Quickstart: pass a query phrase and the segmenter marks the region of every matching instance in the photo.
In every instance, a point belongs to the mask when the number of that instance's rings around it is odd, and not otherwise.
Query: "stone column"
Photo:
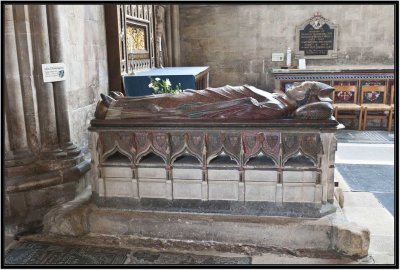
[[[154,9],[154,13],[155,29],[154,31],[155,35],[155,51],[157,67],[166,66],[168,66],[167,55],[165,27],[165,10],[164,6],[160,5],[156,5]],[[162,42],[160,43],[158,38],[162,38]],[[160,44],[161,46],[161,52],[160,49]]]
[[[173,44],[172,48],[173,52],[172,65],[176,67],[176,66],[180,66],[180,45],[179,24],[179,6],[177,5],[172,5],[170,9],[171,21],[171,32],[172,44]]]
[[[165,28],[166,34],[167,52],[168,66],[172,66],[172,44],[171,25],[171,14],[170,9],[171,11],[170,5],[168,5],[166,6],[165,15]]]
[[[10,145],[8,131],[7,119],[6,112],[3,115],[3,122],[2,120],[4,131],[4,148],[3,152],[5,156],[4,155],[5,160],[8,160],[10,157],[11,150]]]
[[[52,82],[55,102],[58,138],[59,143],[63,150],[67,151],[71,154],[79,154],[80,150],[71,142],[70,135],[70,129],[68,111],[66,89],[66,81],[61,81],[57,82]],[[50,57],[52,63],[59,63],[64,61],[64,57],[60,21],[60,14],[59,10],[60,6],[56,5],[47,5],[47,20],[49,33],[50,49]]]
[[[32,152],[39,155],[40,149],[40,145],[38,128],[37,107],[35,96],[36,96],[36,90],[33,85],[32,65],[33,63],[30,36],[30,30],[27,12],[27,5],[13,5],[13,12],[15,31],[16,47],[18,63],[19,74],[22,93],[22,99],[24,110],[25,123],[28,145]]]
[[[26,133],[24,113],[24,108],[22,100],[22,95],[19,77],[18,63],[17,56],[13,17],[12,6],[6,4],[4,17],[5,27],[4,46],[5,44],[4,63],[6,68],[5,71],[5,107],[7,114],[7,120],[9,144],[10,150],[15,158],[19,158],[31,156],[28,145]]]
[[[35,84],[37,91],[38,110],[41,145],[41,159],[53,159],[55,155],[60,154],[61,150],[59,147],[56,122],[53,88],[51,83],[44,83],[42,73],[42,64],[47,63],[51,63],[46,11],[46,5],[29,5],[29,19],[31,27],[33,62],[33,72]]]

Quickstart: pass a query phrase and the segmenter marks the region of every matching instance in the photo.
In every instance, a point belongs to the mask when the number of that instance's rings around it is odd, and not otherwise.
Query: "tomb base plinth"
[[[41,239],[63,237],[63,242],[79,240],[81,244],[104,244],[122,247],[170,248],[195,249],[199,250],[213,248],[220,251],[253,252],[277,252],[285,254],[291,254],[306,255],[311,257],[344,255],[359,258],[368,255],[369,237],[369,230],[348,221],[339,208],[333,213],[320,218],[300,218],[207,213],[155,211],[133,210],[97,207],[90,198],[90,194],[85,198],[81,198],[53,208],[44,218],[44,235]]]

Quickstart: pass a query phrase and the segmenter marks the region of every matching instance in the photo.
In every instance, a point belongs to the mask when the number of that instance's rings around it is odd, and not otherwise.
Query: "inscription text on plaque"
[[[337,26],[331,23],[327,20],[325,18],[321,17],[319,13],[316,13],[316,15],[304,23],[300,26],[296,28],[296,41],[297,51],[295,55],[296,59],[302,58],[311,59],[322,59],[337,58]]]

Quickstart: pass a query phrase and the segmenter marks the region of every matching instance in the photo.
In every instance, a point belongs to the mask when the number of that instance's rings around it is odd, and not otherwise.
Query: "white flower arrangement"
[[[155,78],[149,77],[150,78],[150,82],[148,86],[150,88],[154,90],[152,91],[156,94],[166,94],[164,93],[176,94],[182,92],[180,82],[174,89],[169,79],[167,78],[164,80],[162,80],[158,77]]]

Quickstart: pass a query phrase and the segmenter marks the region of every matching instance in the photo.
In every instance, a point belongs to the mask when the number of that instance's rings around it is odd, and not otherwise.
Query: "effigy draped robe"
[[[244,120],[275,119],[286,117],[295,108],[293,103],[278,95],[267,92],[248,85],[242,86],[227,86],[219,88],[210,88],[203,90],[187,90],[182,93],[174,95],[167,94],[150,96],[137,98],[125,98],[119,99],[109,107],[106,119],[148,118],[167,119],[205,119],[219,120],[217,119]]]
[[[290,118],[322,120],[331,118],[333,109],[329,95],[333,90],[332,86],[317,82],[304,82],[283,93],[270,93],[249,85],[237,86],[227,86],[216,88],[209,88],[202,90],[186,90],[179,94],[166,94],[137,97],[127,97],[114,93],[114,98],[102,95],[102,99],[96,107],[96,119],[111,119],[139,121],[155,120],[160,121],[222,121],[240,122]]]

